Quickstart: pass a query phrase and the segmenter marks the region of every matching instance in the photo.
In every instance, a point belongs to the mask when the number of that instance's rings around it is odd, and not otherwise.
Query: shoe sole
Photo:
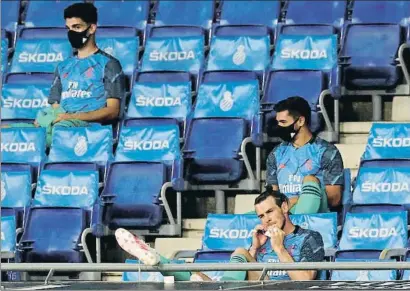
[[[157,265],[159,261],[159,257],[153,249],[148,246],[145,242],[125,229],[120,228],[115,231],[115,236],[118,243],[123,250],[134,256],[140,260],[143,264],[152,266]]]

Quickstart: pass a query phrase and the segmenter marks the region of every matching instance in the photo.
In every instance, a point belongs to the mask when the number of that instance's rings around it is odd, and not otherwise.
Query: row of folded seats
[[[268,68],[269,44],[277,45],[283,35],[337,35],[336,42],[340,48],[340,59],[339,63],[343,77],[342,83],[347,89],[364,90],[391,90],[403,83],[403,70],[407,70],[402,60],[399,65],[398,59],[401,46],[407,42],[408,20],[410,13],[410,4],[406,1],[354,1],[351,20],[347,19],[347,1],[287,1],[285,11],[281,12],[281,1],[221,1],[221,18],[218,24],[212,26],[215,5],[214,1],[199,2],[195,1],[158,1],[155,12],[156,16],[155,23],[147,25],[149,6],[149,1],[125,1],[113,3],[109,1],[94,1],[102,14],[100,18],[101,26],[98,35],[102,37],[119,37],[134,41],[126,50],[118,49],[119,58],[127,52],[133,52],[133,56],[126,60],[127,73],[130,78],[136,69],[149,70],[183,70],[198,75],[202,69],[201,62],[209,36],[208,31],[212,31],[210,42],[211,47],[210,56],[219,55],[219,61],[227,62],[225,67],[211,61],[206,69],[211,70],[218,69],[251,70],[262,71]],[[54,5],[61,10],[61,6],[70,4],[57,1],[30,1],[28,4],[25,25],[18,29],[16,47],[19,52],[20,41],[32,41],[45,38],[65,38],[64,21],[57,21],[57,17],[42,17],[40,12],[44,5]],[[315,57],[314,48],[297,47],[302,51],[289,53],[289,58],[318,60],[322,58],[320,53]],[[140,48],[149,52],[144,54],[141,68],[136,63]],[[163,61],[160,66],[144,63],[148,58],[154,61]],[[281,14],[286,14],[286,18],[283,22],[277,22]],[[186,65],[176,66],[172,59],[176,59]],[[196,63],[189,62],[191,49]],[[137,31],[146,32],[147,37],[139,37]],[[117,51],[115,47],[109,45],[105,48],[109,51]],[[14,18],[4,20],[5,28]],[[249,50],[257,52],[254,56],[261,55],[255,60]],[[194,43],[187,46],[184,39]],[[2,32],[2,39],[8,35]],[[9,46],[15,41],[9,40]],[[15,14],[11,9],[9,15]],[[246,43],[242,43],[245,36]],[[253,38],[259,39],[257,43]]]
[[[177,223],[174,218],[175,209],[171,209],[166,197],[166,190],[185,191],[188,180],[209,178],[211,174],[226,176],[217,166],[224,165],[222,169],[226,170],[236,158],[231,149],[213,146],[201,138],[203,132],[195,131],[201,136],[193,143],[188,139],[181,153],[180,147],[179,128],[176,124],[142,124],[122,128],[115,155],[112,154],[112,136],[111,127],[99,126],[88,128],[59,128],[54,132],[52,145],[49,154],[45,157],[44,130],[40,128],[18,129],[3,129],[1,149],[3,157],[1,189],[2,199],[2,222],[10,226],[2,226],[2,239],[9,242],[2,245],[2,252],[8,251],[13,258],[17,241],[17,255],[20,260],[34,262],[68,261],[75,262],[84,260],[93,261],[85,242],[85,234],[92,233],[98,237],[108,235],[118,227],[141,230],[148,229],[160,230],[166,224],[169,230],[162,235],[180,235],[180,213],[177,213]],[[317,217],[332,219],[332,223],[318,222],[316,228],[322,235],[327,249],[337,247],[336,255],[328,251],[328,256],[340,260],[386,258],[387,254],[406,259],[408,212],[410,192],[410,169],[409,165],[410,123],[375,123],[370,131],[366,148],[361,160],[358,176],[352,187],[346,182],[343,200],[343,213],[341,217],[334,213],[301,216],[308,220]],[[255,218],[244,227],[238,227],[238,232],[228,230],[232,237],[224,230],[205,230],[205,238],[233,238],[243,236],[241,229],[253,229]],[[204,246],[204,250],[223,251],[223,258],[228,259],[230,251],[246,242],[225,240],[213,245]],[[336,232],[337,226],[342,226],[342,237],[338,244]],[[226,154],[215,159],[208,152]],[[35,185],[36,167],[40,167],[39,176]],[[402,250],[386,251],[381,255],[381,250],[402,248]],[[332,225],[331,229],[324,229],[322,225]],[[401,274],[385,272],[394,277]],[[355,243],[347,242],[343,239],[353,239]],[[370,273],[369,278],[380,278]],[[231,229],[232,223],[227,223],[227,228]],[[304,227],[304,221],[296,222]],[[200,260],[201,252],[195,255]],[[216,221],[215,226],[224,225]],[[7,235],[3,229],[11,231]],[[66,227],[61,230],[62,222]]]

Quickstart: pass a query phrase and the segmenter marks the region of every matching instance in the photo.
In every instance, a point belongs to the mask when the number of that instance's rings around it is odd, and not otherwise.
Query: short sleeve
[[[112,98],[121,99],[125,98],[125,78],[120,62],[116,59],[111,59],[107,63],[105,67],[104,76],[104,83],[106,95],[107,98]]]
[[[323,154],[321,161],[321,167],[323,170],[323,177],[325,185],[344,185],[344,174],[343,169],[344,171],[343,161],[340,153],[338,149],[333,145],[329,145]]]
[[[50,93],[48,98],[48,102],[49,104],[60,103],[62,91],[62,85],[60,76],[59,72],[58,67],[57,67],[54,74],[54,79],[52,85],[50,89]]]
[[[275,152],[276,148],[274,148],[267,158],[267,162],[266,167],[267,167],[266,172],[266,184],[269,185],[278,185],[277,174],[277,169]]]
[[[315,231],[311,231],[311,233],[307,235],[303,242],[300,254],[300,262],[320,262],[324,260],[325,256],[323,240],[320,234],[321,233],[319,233]]]

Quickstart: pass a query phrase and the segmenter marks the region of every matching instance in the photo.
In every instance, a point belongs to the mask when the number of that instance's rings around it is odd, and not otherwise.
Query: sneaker
[[[126,230],[119,227],[115,232],[116,239],[121,248],[130,254],[134,256],[140,260],[143,264],[153,266],[159,264],[160,260],[160,256],[155,250],[150,247],[141,239],[137,236]]]

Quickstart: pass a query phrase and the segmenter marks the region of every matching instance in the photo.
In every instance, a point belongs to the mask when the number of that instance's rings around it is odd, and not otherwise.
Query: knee
[[[237,248],[232,254],[232,256],[237,255],[243,255],[243,256],[249,253],[249,251],[247,249],[243,248]]]
[[[309,182],[313,182],[319,184],[320,184],[320,182],[318,178],[312,175],[307,175],[309,176],[305,176],[303,179],[303,183]]]

